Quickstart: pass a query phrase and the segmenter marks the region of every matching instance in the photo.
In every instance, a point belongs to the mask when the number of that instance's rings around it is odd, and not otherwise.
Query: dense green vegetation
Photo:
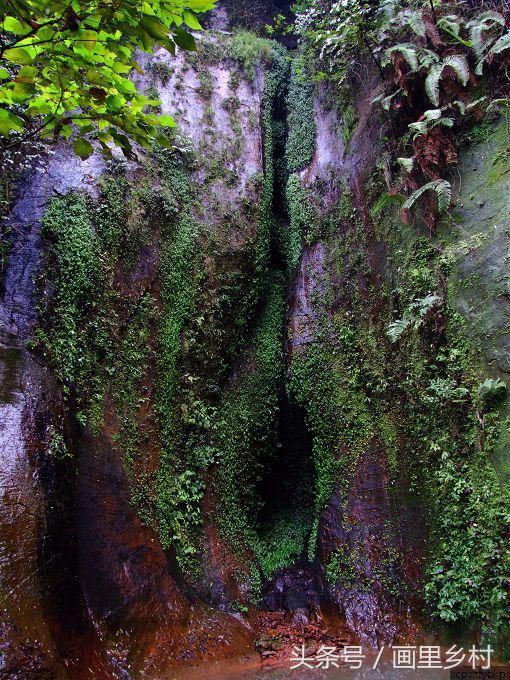
[[[298,3],[295,29],[301,42],[294,52],[243,29],[206,40],[203,51],[188,58],[205,111],[193,152],[189,140],[172,136],[173,150],[153,147],[144,172],[114,169],[101,180],[98,199],[72,194],[52,200],[42,221],[47,247],[40,345],[52,363],[69,404],[78,404],[78,420],[97,436],[105,434],[120,451],[139,518],[157,531],[163,548],[175,557],[183,582],[206,590],[212,539],[226,556],[229,604],[257,603],[276,573],[301,561],[316,568],[341,607],[346,593],[376,591],[383,602],[403,602],[414,588],[435,623],[482,627],[488,637],[508,626],[510,496],[494,464],[507,424],[505,380],[485,359],[487,339],[476,335],[461,311],[457,270],[465,256],[483,245],[484,233],[467,239],[451,205],[480,199],[455,186],[451,171],[470,138],[484,156],[498,110],[508,114],[505,24],[497,13],[462,13],[461,8],[426,3],[396,4],[309,2]],[[259,132],[261,167],[233,208],[228,194],[245,188],[232,160],[242,159],[242,97],[249,90],[262,100],[251,129]],[[317,119],[321,112],[329,114],[345,144],[345,166],[333,166],[320,175]],[[355,498],[367,474],[378,476],[384,498],[380,524],[368,516],[360,527]],[[298,447],[281,422],[299,411],[311,442],[303,444],[301,481],[288,470],[290,486],[277,477]],[[509,130],[502,119],[494,162],[483,178],[504,193]],[[214,68],[220,64],[229,68],[228,93],[215,111]],[[421,582],[409,582],[407,548],[425,560]],[[331,539],[320,530],[325,511],[335,512],[341,531]],[[169,72],[160,66],[150,69],[156,94],[168,82]],[[422,522],[409,539],[408,512],[419,514]],[[368,86],[360,85],[357,68],[363,68]],[[502,213],[487,224],[496,231]],[[379,129],[366,123],[379,115]]]
[[[174,0],[170,2],[145,2],[143,7],[129,2],[106,4],[95,2],[83,5],[78,2],[10,0],[0,6],[0,152],[4,152],[35,136],[73,138],[74,151],[84,159],[93,153],[92,141],[97,141],[105,154],[111,155],[110,143],[115,143],[127,156],[132,156],[131,140],[149,149],[156,140],[161,144],[166,139],[157,128],[176,124],[170,116],[157,116],[143,111],[152,101],[138,92],[132,80],[126,76],[134,69],[142,70],[133,57],[137,48],[150,53],[157,43],[175,55],[176,47],[187,50],[196,50],[194,36],[186,29],[201,30],[196,14],[213,8],[215,0]]]

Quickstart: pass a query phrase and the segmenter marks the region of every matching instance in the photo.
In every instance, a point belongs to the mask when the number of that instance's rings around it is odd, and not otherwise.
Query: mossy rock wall
[[[54,199],[43,218],[47,265],[40,285],[42,321],[35,343],[57,374],[68,407],[94,455],[115,455],[136,520],[149,529],[182,589],[192,588],[208,603],[233,613],[270,601],[278,578],[301,567],[311,571],[323,599],[369,645],[411,632],[414,612],[425,609],[433,622],[455,626],[482,625],[491,636],[506,622],[508,589],[508,493],[499,484],[507,470],[504,388],[485,381],[507,375],[507,170],[491,140],[464,152],[455,213],[431,239],[418,219],[404,226],[392,204],[377,203],[386,188],[380,163],[381,125],[371,106],[373,84],[348,98],[333,85],[312,84],[299,51],[291,58],[281,46],[244,32],[210,37],[195,54],[170,63],[158,52],[141,86],[162,98],[161,110],[174,114],[180,125],[173,152],[155,149],[142,166],[112,166],[99,182],[97,199],[73,194]],[[56,430],[52,449],[59,455],[81,447]],[[120,577],[113,581],[121,602],[126,588]]]

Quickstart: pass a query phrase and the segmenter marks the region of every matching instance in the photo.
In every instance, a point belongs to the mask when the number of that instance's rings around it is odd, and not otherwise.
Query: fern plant
[[[453,127],[454,123],[453,119],[449,117],[443,117],[441,109],[431,109],[424,112],[422,120],[409,124],[408,127],[413,136],[413,140],[420,136],[428,133],[433,128],[439,125],[447,127]]]
[[[493,57],[501,54],[510,48],[510,31],[500,37],[484,55],[480,59],[476,67],[475,71],[477,75],[483,75],[483,70],[484,64],[488,61],[490,61]]]
[[[440,179],[438,180],[434,180],[426,184],[414,191],[404,203],[401,210],[405,211],[410,210],[422,195],[429,191],[434,191],[437,197],[438,207],[439,213],[445,212],[451,205],[452,195],[451,184],[446,180]]]
[[[391,63],[391,58],[394,53],[401,53],[408,64],[412,72],[415,72],[422,68],[429,69],[433,64],[438,62],[439,58],[437,54],[431,50],[409,43],[400,43],[387,48],[381,62],[381,66],[386,66]]]
[[[494,31],[499,26],[500,28],[505,26],[505,20],[502,14],[491,10],[482,13],[472,21],[467,24],[470,34],[470,39],[472,47],[478,57],[481,58],[486,50],[491,41],[491,37],[494,38]]]
[[[416,331],[422,324],[425,317],[433,307],[440,305],[443,299],[434,293],[431,293],[422,298],[414,300],[411,304],[405,311],[402,318],[392,321],[388,326],[386,333],[391,342],[394,343],[409,329],[413,327]]]
[[[418,52],[417,47],[411,43],[401,43],[388,48],[385,52],[381,64],[383,67],[389,64],[394,53],[400,53],[405,59],[412,71],[417,71],[419,67]]]
[[[466,86],[470,75],[469,66],[466,57],[460,54],[446,56],[441,62],[432,65],[425,81],[425,90],[428,97],[435,106],[439,106],[440,94],[440,82],[446,68],[452,69],[463,86]]]
[[[466,399],[469,394],[468,390],[464,387],[456,385],[454,381],[443,378],[436,378],[431,381],[427,389],[429,393],[429,395],[425,397],[425,401],[442,405],[448,402],[455,403],[461,403]]]

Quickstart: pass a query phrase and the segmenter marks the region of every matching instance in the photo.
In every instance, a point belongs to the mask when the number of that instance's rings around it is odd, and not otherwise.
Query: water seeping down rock
[[[508,374],[507,287],[508,157],[496,157],[499,136],[474,135],[461,146],[456,211],[432,237],[417,224],[403,225],[392,202],[374,212],[378,197],[386,190],[383,145],[386,129],[381,113],[371,105],[379,86],[377,69],[367,66],[365,79],[350,83],[348,103],[333,83],[311,84],[298,53],[246,32],[220,30],[202,38],[197,54],[171,58],[162,49],[147,61],[138,87],[161,98],[161,111],[174,114],[179,124],[172,152],[156,149],[140,162],[77,160],[65,144],[50,151],[43,168],[21,178],[9,215],[11,249],[3,275],[0,320],[2,503],[0,511],[1,663],[7,678],[159,678],[172,669],[252,654],[255,648],[272,656],[298,639],[379,646],[439,632],[435,611],[461,610],[469,596],[483,612],[473,635],[498,640],[501,619],[476,562],[464,573],[456,560],[474,560],[478,551],[501,552],[507,536],[498,484],[507,475],[506,398],[485,414],[473,399],[449,416],[445,383],[475,393],[484,379]],[[436,295],[414,328],[395,343],[387,333],[390,323],[409,318],[416,302],[432,292]],[[453,530],[447,547],[438,507]],[[466,620],[442,617],[463,631]]]

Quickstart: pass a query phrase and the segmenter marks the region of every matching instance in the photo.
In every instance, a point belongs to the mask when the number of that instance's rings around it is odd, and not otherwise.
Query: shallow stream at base
[[[450,674],[450,670],[438,668],[408,669],[394,667],[391,656],[383,657],[378,663],[375,669],[376,656],[366,656],[362,668],[354,670],[347,668],[331,668],[327,670],[315,668],[306,668],[292,669],[293,662],[289,662],[287,666],[278,668],[262,667],[258,660],[232,661],[224,661],[212,662],[195,670],[175,671],[160,680],[337,680],[445,680],[456,677]],[[451,670],[474,672],[471,668],[459,667]],[[506,672],[510,673],[510,667],[505,667]],[[496,672],[495,678],[499,677]]]

